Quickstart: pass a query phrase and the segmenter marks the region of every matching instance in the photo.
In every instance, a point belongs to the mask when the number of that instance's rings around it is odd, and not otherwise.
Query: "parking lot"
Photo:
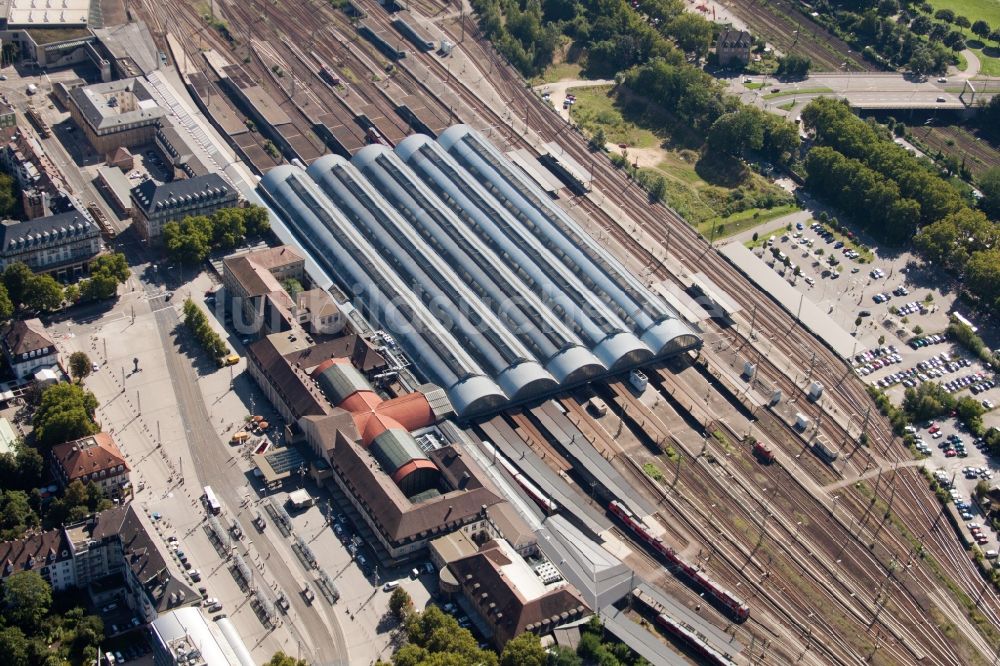
[[[1000,551],[997,535],[972,500],[976,485],[983,480],[992,485],[1000,473],[1000,464],[989,459],[976,443],[976,439],[960,429],[953,418],[920,424],[913,428],[919,442],[925,444],[922,448],[928,452],[927,468],[932,470],[941,485],[949,488],[951,500],[959,511],[964,524],[963,528],[969,538],[973,540],[979,535],[977,542],[984,553]]]
[[[1000,392],[989,370],[942,334],[948,325],[954,295],[942,293],[928,269],[916,269],[905,252],[883,261],[873,249],[873,261],[861,263],[862,256],[851,249],[851,242],[819,222],[808,221],[797,225],[794,231],[777,234],[766,241],[762,256],[765,262],[814,302],[826,307],[828,314],[859,340],[859,353],[850,361],[856,372],[867,381],[884,390],[895,404],[901,403],[904,389],[926,381],[937,381],[956,396],[973,395],[990,411],[1000,402]],[[994,411],[983,416],[987,425],[1000,423],[1000,416]]]

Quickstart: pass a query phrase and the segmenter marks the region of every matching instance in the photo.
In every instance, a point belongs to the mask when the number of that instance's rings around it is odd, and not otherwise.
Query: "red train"
[[[652,535],[646,526],[626,507],[617,500],[612,500],[607,508],[614,515],[655,554],[669,563],[669,568],[676,568],[693,587],[702,592],[716,605],[735,621],[741,623],[749,618],[749,606],[739,598],[709,578],[701,571],[681,558],[659,538]]]
[[[657,624],[667,632],[684,642],[691,650],[704,659],[706,663],[721,666],[735,666],[729,655],[720,653],[705,642],[696,632],[686,625],[676,621],[664,614],[659,614],[656,618]]]

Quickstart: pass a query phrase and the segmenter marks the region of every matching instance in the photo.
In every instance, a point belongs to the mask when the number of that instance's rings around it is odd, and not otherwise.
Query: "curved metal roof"
[[[371,391],[370,384],[358,370],[349,362],[323,363],[313,371],[312,376],[319,386],[321,390],[332,405],[339,406],[352,395],[360,391]]]
[[[393,476],[401,467],[414,460],[429,460],[410,433],[402,429],[395,428],[386,430],[375,438],[369,449],[388,476]]]
[[[306,172],[294,167],[277,167],[262,179],[260,187],[285,215],[293,232],[377,324],[395,335],[406,353],[431,381],[443,386],[460,416],[492,411],[511,401],[526,401],[576,383],[698,346],[702,342],[694,331],[509,160],[473,129],[461,125],[446,129],[437,142],[421,134],[408,137],[391,150],[377,144],[362,149],[349,161],[331,154],[318,159]],[[316,377],[333,402],[363,395],[356,377],[325,367]],[[358,397],[359,410],[368,404]]]

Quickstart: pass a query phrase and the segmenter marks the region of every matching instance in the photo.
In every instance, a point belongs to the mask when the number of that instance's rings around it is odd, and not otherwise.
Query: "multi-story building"
[[[95,514],[82,521],[49,531],[30,534],[19,540],[0,542],[0,580],[20,571],[36,571],[57,591],[75,588],[88,590],[95,605],[105,603],[119,595],[143,623],[150,622],[163,612],[197,602],[201,598],[184,583],[180,573],[161,552],[148,519],[131,504]]]
[[[321,289],[313,289],[296,294],[296,304],[294,312],[298,323],[314,335],[334,335],[342,332],[346,325],[346,319],[329,292]]]
[[[15,262],[22,262],[37,273],[50,273],[59,280],[76,278],[85,273],[91,260],[99,254],[102,248],[101,234],[98,226],[87,217],[75,210],[26,221],[7,220],[0,223],[0,271]]]
[[[283,245],[278,247],[265,249],[228,257],[223,262],[223,281],[226,295],[233,309],[234,316],[238,313],[242,316],[237,325],[245,335],[263,330],[264,334],[288,329],[294,321],[292,311],[296,305],[280,283],[288,279],[303,280],[305,260],[301,253],[291,246]]]
[[[721,32],[717,41],[716,50],[719,66],[729,66],[735,63],[744,66],[750,63],[750,53],[753,42],[750,32],[727,29]]]
[[[518,635],[527,631],[544,635],[561,625],[581,619],[590,611],[575,588],[564,582],[547,583],[511,545],[502,539],[489,541],[481,546],[478,552],[449,562],[441,577],[442,592],[449,594],[462,593],[470,607],[492,633],[492,640],[497,647],[501,647]]]
[[[131,190],[133,205],[134,221],[141,237],[148,242],[159,238],[166,223],[179,220],[190,216],[209,215],[220,209],[238,206],[239,197],[236,189],[217,173],[212,173],[201,176],[174,181],[160,185],[150,179]]]
[[[103,432],[54,446],[51,452],[52,467],[55,478],[64,486],[78,480],[85,484],[92,482],[100,486],[105,495],[112,497],[119,497],[125,494],[129,483],[130,466],[110,434]]]
[[[166,114],[153,97],[144,78],[136,77],[110,82],[78,87],[69,91],[69,109],[74,122],[82,128],[88,140],[96,151],[103,154],[108,154],[120,146],[132,147],[152,142],[158,124]]]
[[[52,195],[69,190],[63,174],[46,154],[43,147],[31,133],[21,128],[15,128],[10,137],[0,148],[0,166],[13,176],[22,190],[38,189]]]
[[[54,340],[49,335],[41,321],[36,318],[27,320],[15,320],[8,327],[3,338],[3,349],[9,364],[15,376],[21,378],[30,376],[37,370],[58,364],[58,353]]]

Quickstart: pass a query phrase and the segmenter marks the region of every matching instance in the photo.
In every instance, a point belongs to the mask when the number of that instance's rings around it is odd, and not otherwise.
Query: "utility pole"
[[[141,416],[141,409],[140,394],[138,390],[136,394],[137,398],[137,414]]]

